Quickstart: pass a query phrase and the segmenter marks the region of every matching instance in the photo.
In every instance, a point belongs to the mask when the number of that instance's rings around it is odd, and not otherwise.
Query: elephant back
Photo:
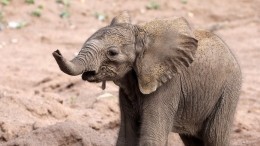
[[[182,17],[178,17],[180,18],[161,19],[157,19],[140,25],[140,27],[146,31],[149,35],[161,36],[162,35],[166,32],[176,32],[176,33],[185,35],[189,36],[194,37],[194,35],[190,26],[186,19]]]

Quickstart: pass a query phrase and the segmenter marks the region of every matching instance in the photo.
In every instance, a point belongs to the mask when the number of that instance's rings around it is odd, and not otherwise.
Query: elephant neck
[[[138,82],[136,72],[134,70],[130,70],[124,77],[119,80],[113,82],[120,87],[120,89],[124,91],[124,92],[128,97],[131,101],[135,100],[141,95],[142,95],[138,86]]]

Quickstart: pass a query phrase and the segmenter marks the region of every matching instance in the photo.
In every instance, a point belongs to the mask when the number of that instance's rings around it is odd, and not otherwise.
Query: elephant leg
[[[179,134],[181,139],[183,142],[185,146],[204,146],[204,145],[203,141],[193,136],[183,134]]]
[[[149,105],[148,106],[144,105],[143,113],[142,114],[140,134],[139,146],[167,146],[168,136],[172,129],[175,108],[171,108],[172,106],[171,104],[167,105],[169,103],[162,103],[161,104],[159,100],[151,102],[154,104],[152,104],[145,101],[143,102]],[[161,99],[158,96],[157,99]]]
[[[170,131],[171,127],[168,125],[172,125],[167,122],[168,121],[166,115],[160,114],[162,115],[158,114],[144,113],[142,119],[141,131],[140,135],[139,146],[166,146],[167,144],[168,139],[168,135]]]
[[[142,98],[142,103],[141,124],[139,146],[167,146],[168,138],[169,133],[172,131],[174,120],[175,115],[179,104],[181,91],[178,80],[176,78],[176,82],[169,82],[165,84],[164,88],[158,88],[157,91]]]
[[[116,146],[135,146],[138,144],[139,132],[139,122],[138,115],[131,110],[131,106],[130,101],[128,101],[126,96],[123,91],[120,90],[119,93],[120,108],[121,118],[120,117],[121,121],[120,126],[119,133]]]
[[[206,121],[205,126],[205,128],[203,132],[203,140],[206,146],[229,146],[230,134],[231,127],[232,125],[236,107],[238,99],[239,93],[239,92],[234,89],[230,90],[226,89],[219,99],[213,111]]]
[[[132,124],[136,122],[134,121],[133,120],[126,117],[122,118],[122,115],[121,117],[121,123],[119,131],[118,139],[117,140],[117,144],[115,145],[120,146],[136,146],[138,142],[138,128],[134,125]]]

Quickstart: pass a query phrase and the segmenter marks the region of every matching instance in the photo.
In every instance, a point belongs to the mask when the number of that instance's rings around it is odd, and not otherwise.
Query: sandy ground
[[[194,28],[209,29],[223,38],[233,51],[240,63],[243,74],[243,85],[232,133],[232,146],[258,146],[260,142],[260,45],[260,15],[259,10],[260,0],[216,0],[212,1],[202,0],[188,0],[186,4],[181,0],[175,0],[171,1],[163,0],[159,2],[160,6],[159,10],[149,10],[145,8],[149,1],[128,0],[124,1],[116,0],[112,1],[98,0],[72,0],[68,9],[71,17],[63,19],[58,16],[66,7],[62,4],[58,4],[54,1],[38,1],[33,5],[26,4],[23,0],[12,0],[8,6],[0,6],[0,10],[3,14],[2,25],[6,26],[8,22],[15,21],[27,22],[27,26],[20,29],[13,29],[4,26],[0,31],[0,125],[0,145],[20,145],[27,144],[32,146],[37,145],[84,145],[88,146],[92,145],[103,146],[114,145],[117,135],[119,123],[119,114],[117,93],[118,89],[113,83],[109,83],[105,91],[101,90],[100,84],[92,84],[82,81],[80,77],[73,77],[63,74],[59,69],[51,53],[59,48],[67,58],[73,58],[87,38],[98,29],[109,24],[110,20],[122,10],[127,10],[131,13],[133,23],[140,23],[157,18],[180,16],[187,18]],[[177,134],[170,134],[169,139],[169,145],[183,146]],[[40,5],[44,6],[40,17],[31,16],[31,12]],[[97,11],[106,14],[107,18],[103,21],[98,20],[94,15]]]

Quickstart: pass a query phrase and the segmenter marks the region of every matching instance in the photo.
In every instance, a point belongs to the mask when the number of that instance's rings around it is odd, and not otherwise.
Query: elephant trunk
[[[53,52],[53,55],[58,65],[61,70],[62,71],[67,74],[70,75],[75,76],[83,73],[86,69],[86,65],[83,59],[76,57],[70,61],[67,61],[61,54],[59,50],[57,50]]]

